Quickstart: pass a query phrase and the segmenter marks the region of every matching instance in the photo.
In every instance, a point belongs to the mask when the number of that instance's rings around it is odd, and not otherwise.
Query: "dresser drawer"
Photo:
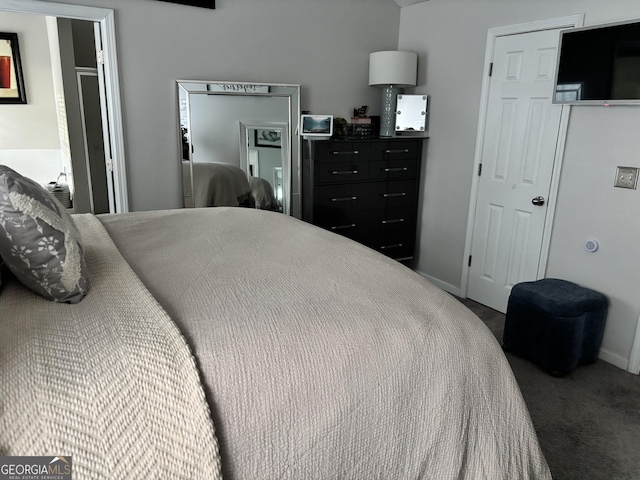
[[[370,188],[367,184],[347,184],[343,185],[319,185],[315,188],[314,195],[314,210],[331,211],[361,211],[370,208],[371,201],[369,192]]]
[[[366,143],[358,143],[350,142],[346,143],[323,141],[315,141],[315,164],[320,163],[349,162],[363,160],[368,162],[370,153],[370,146]]]
[[[358,241],[363,242],[367,237],[369,233],[366,213],[357,211],[353,212],[341,210],[319,209],[314,219],[314,223],[322,228]]]
[[[368,211],[369,225],[369,230],[372,236],[384,238],[389,235],[398,236],[411,236],[413,232],[415,224],[415,211],[413,206],[392,208]]]
[[[417,184],[415,180],[394,180],[386,182],[375,182],[371,184],[370,199],[369,208],[374,209],[392,208],[415,205]]]
[[[415,249],[414,241],[407,242],[399,241],[387,241],[389,242],[384,242],[378,246],[372,246],[370,247],[394,259],[398,260],[409,259],[413,258],[413,254]]]
[[[347,183],[368,180],[369,162],[363,159],[351,161],[348,160],[337,162],[316,163],[315,168],[315,178],[317,183]]]
[[[414,178],[417,176],[418,166],[418,160],[415,158],[409,158],[407,159],[392,159],[373,161],[370,163],[368,176],[370,180],[380,180],[402,178]]]
[[[370,158],[372,161],[389,160],[419,159],[421,145],[414,141],[395,141],[391,142],[385,142],[379,143],[372,147]]]

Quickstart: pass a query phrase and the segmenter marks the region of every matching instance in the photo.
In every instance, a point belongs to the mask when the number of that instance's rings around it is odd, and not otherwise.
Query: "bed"
[[[2,357],[0,392],[0,455],[71,455],[76,478],[169,478],[280,479],[551,479],[518,385],[496,340],[482,322],[458,301],[403,265],[345,238],[276,212],[237,208],[201,208],[95,216],[78,214],[68,221],[49,198],[32,196],[62,218],[43,226],[45,238],[51,223],[82,246],[80,273],[89,282],[65,285],[73,297],[46,299],[3,268],[0,295],[0,350]],[[7,262],[17,262],[6,251],[6,241],[0,230],[0,251]],[[0,225],[9,226],[6,206],[0,209]]]
[[[183,161],[183,186],[187,196],[191,196],[193,191],[193,206],[199,207],[239,206],[269,210],[279,210],[281,206],[274,195],[273,189],[267,180],[257,177],[247,178],[246,173],[240,168],[230,164],[210,162],[204,163],[193,163],[193,190],[189,181],[189,161]]]
[[[250,188],[246,173],[239,168],[231,164],[212,162],[193,162],[193,199],[195,207],[238,206],[248,206],[250,202]],[[183,162],[183,171],[188,168],[189,162]],[[189,178],[188,174],[185,178]]]
[[[282,211],[282,204],[277,199],[270,183],[263,178],[251,176],[249,179],[249,183],[252,197],[256,208],[264,210]]]

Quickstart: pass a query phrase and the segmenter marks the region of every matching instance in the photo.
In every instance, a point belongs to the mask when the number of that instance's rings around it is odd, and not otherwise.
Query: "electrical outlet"
[[[638,173],[639,169],[636,167],[626,167],[618,166],[616,173],[616,180],[614,186],[616,187],[632,189],[636,189],[638,177]]]

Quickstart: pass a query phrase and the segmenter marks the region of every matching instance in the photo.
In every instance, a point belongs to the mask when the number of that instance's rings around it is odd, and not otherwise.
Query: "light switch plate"
[[[616,172],[616,178],[614,186],[616,187],[632,189],[636,189],[637,185],[638,175],[639,168],[635,167],[628,167],[618,166]]]

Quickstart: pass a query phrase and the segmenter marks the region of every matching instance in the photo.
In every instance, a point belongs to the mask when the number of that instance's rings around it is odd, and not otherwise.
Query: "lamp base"
[[[383,87],[382,92],[381,118],[380,121],[380,137],[391,137],[395,136],[395,127],[397,99],[397,95],[403,92],[402,88],[392,85]]]

